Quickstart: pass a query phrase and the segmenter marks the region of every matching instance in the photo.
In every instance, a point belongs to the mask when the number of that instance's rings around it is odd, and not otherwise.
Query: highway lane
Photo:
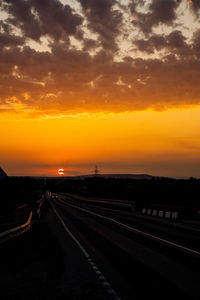
[[[100,264],[108,265],[106,272],[114,274],[120,274],[117,279],[114,279],[114,283],[118,282],[117,286],[121,292],[122,297],[126,294],[121,283],[124,282],[128,285],[129,294],[125,297],[137,297],[134,299],[143,299],[152,296],[156,299],[160,299],[162,294],[162,299],[167,299],[173,295],[176,297],[184,299],[198,299],[200,295],[199,284],[199,274],[198,270],[199,262],[199,252],[195,249],[186,250],[183,246],[175,247],[160,240],[152,238],[148,231],[145,235],[138,231],[144,232],[144,229],[129,230],[134,226],[126,223],[118,216],[116,216],[116,212],[110,209],[97,207],[92,205],[89,208],[87,203],[73,203],[70,197],[61,195],[58,199],[54,199],[55,206],[65,222],[70,225],[72,230],[86,247],[97,259]],[[113,215],[115,212],[115,218],[114,222],[108,219],[114,219]]]
[[[81,207],[76,206],[78,205],[69,204],[71,207],[76,208],[86,213],[96,217],[100,218],[104,220],[118,225],[124,229],[126,229],[130,231],[138,233],[146,237],[148,237],[152,239],[173,247],[176,248],[180,249],[178,250],[183,250],[188,252],[199,256],[200,254],[200,252],[197,250],[192,249],[192,247],[189,248],[189,247],[182,245],[179,243],[170,241],[170,239],[165,239],[154,234],[146,232],[146,231],[138,229],[134,226],[130,226],[123,222],[119,221],[119,218],[116,219],[116,215],[111,217],[111,216],[105,216],[107,215],[107,211],[105,215],[105,208],[103,215],[101,210],[100,213],[97,213],[90,209],[89,210]],[[61,200],[60,201],[64,204],[66,204],[67,203]],[[113,215],[113,213],[110,209],[109,213],[112,212],[112,216]]]
[[[200,231],[198,228],[191,227],[180,223],[158,218],[146,216],[136,213],[131,212],[131,206],[127,212],[127,206],[122,207],[122,200],[119,207],[118,205],[118,201],[112,200],[113,202],[108,201],[108,206],[105,200],[98,199],[95,203],[95,199],[87,199],[82,197],[62,194],[59,199],[78,206],[103,215],[109,217],[114,218],[124,223],[124,224],[133,226],[139,230],[142,230],[146,232],[167,240],[169,240],[173,243],[178,243],[187,248],[192,248],[198,252],[200,249],[200,245],[199,241]],[[127,204],[128,200],[124,203]],[[110,204],[113,203],[113,205]]]
[[[97,202],[102,203],[106,203],[106,204],[110,202],[113,203],[122,203],[131,204],[131,201],[129,200],[127,200],[114,199],[106,198],[108,199],[104,198],[105,199],[97,198],[91,198],[91,197],[89,198],[82,196],[74,194],[68,193],[58,193],[58,195],[61,195],[66,196],[66,194],[68,198],[76,199],[79,200],[84,201]]]
[[[71,194],[69,194],[59,193],[59,196],[67,196],[67,199],[80,204],[82,203],[87,204],[99,207],[105,206],[106,208],[110,208],[109,207],[113,209],[114,208],[118,210],[128,211],[132,211],[131,201],[123,200],[104,199],[90,198],[82,197],[77,195]]]

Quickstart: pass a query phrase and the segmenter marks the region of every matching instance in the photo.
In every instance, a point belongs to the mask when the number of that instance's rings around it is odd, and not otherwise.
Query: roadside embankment
[[[57,289],[57,285],[63,272],[63,258],[62,251],[56,238],[52,233],[48,226],[44,221],[44,216],[40,221],[35,221],[30,230],[25,233],[6,242],[0,245],[0,279],[1,277],[0,286],[0,295],[1,299],[21,299],[19,300],[28,299],[30,300],[35,299],[56,299]]]

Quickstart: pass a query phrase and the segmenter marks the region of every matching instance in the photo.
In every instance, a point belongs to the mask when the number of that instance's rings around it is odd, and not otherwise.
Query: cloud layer
[[[77,11],[70,5],[70,1],[48,0],[41,1],[37,0],[3,0],[0,5],[2,17],[0,23],[0,112],[23,112],[29,115],[50,114],[63,112],[100,111],[116,111],[139,110],[150,108],[161,110],[179,106],[200,105],[200,32],[199,28],[200,14],[200,2],[196,0],[187,1],[169,0],[134,1],[126,1],[108,0],[77,0]]]

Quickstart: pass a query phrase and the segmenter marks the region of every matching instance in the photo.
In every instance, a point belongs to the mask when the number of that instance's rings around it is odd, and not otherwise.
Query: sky
[[[66,176],[88,174],[94,173],[95,164],[102,173],[142,173],[160,176],[185,177],[200,177],[200,0],[37,0],[1,0],[0,5],[0,166],[10,175],[59,176],[57,170],[63,167]]]

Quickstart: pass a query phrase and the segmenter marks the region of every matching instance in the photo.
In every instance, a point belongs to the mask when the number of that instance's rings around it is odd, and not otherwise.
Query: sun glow
[[[58,174],[60,175],[64,175],[64,169],[62,168],[58,170]]]

